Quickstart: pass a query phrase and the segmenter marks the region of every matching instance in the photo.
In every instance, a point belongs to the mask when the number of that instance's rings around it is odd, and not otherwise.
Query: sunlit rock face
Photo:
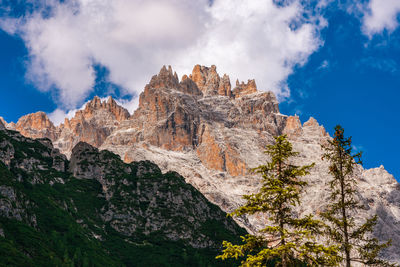
[[[55,127],[44,112],[38,112],[26,115],[20,118],[13,128],[18,131],[22,134],[27,137],[34,138],[49,138],[53,140],[58,138],[57,132]]]
[[[297,116],[280,115],[278,101],[272,92],[258,91],[254,80],[250,80],[246,83],[237,81],[233,89],[228,75],[219,76],[215,66],[208,67],[196,65],[191,74],[182,76],[181,81],[171,67],[163,67],[158,75],[153,76],[140,95],[138,109],[131,115],[111,98],[104,103],[97,97],[87,104],[85,109],[77,112],[73,118],[56,127],[42,114],[31,114],[22,118],[15,128],[25,135],[31,137],[49,137],[60,151],[69,156],[73,147],[80,141],[86,142],[102,150],[106,149],[118,153],[125,162],[148,160],[155,162],[164,171],[176,171],[210,200],[226,211],[231,211],[243,203],[241,196],[256,191],[260,185],[260,177],[251,173],[250,169],[266,162],[268,158],[264,153],[265,145],[271,144],[275,135],[287,134],[299,156],[292,161],[299,165],[317,163],[310,175],[305,178],[310,185],[303,193],[303,204],[297,208],[300,214],[317,213],[323,210],[328,202],[328,163],[321,160],[322,154],[321,145],[330,138],[323,127],[313,118],[302,124]],[[359,197],[364,206],[363,210],[354,216],[358,220],[364,219],[377,212],[379,219],[375,234],[380,240],[393,239],[393,246],[384,252],[385,258],[400,261],[400,196],[399,183],[382,167],[365,171],[360,165],[356,172],[359,182]],[[262,216],[252,216],[239,221],[251,231],[258,229],[266,222]],[[3,125],[9,129],[14,126],[3,121]]]
[[[83,141],[97,147],[103,144],[105,140],[117,127],[121,121],[127,120],[130,116],[129,112],[124,108],[119,106],[111,96],[104,102],[97,95],[94,99],[87,103],[83,110],[78,110],[72,119],[65,118],[64,122],[57,127],[52,123],[44,112],[38,112],[26,115],[20,118],[16,124],[5,122],[3,118],[0,119],[7,129],[19,131],[23,135],[30,138],[50,138],[53,142],[54,146],[69,157],[73,148],[79,141]]]

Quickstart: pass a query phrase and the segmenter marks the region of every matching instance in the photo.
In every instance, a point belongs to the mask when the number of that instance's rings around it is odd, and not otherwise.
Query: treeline
[[[242,196],[247,202],[229,215],[234,216],[251,215],[259,213],[265,214],[268,219],[266,226],[255,235],[249,234],[242,236],[242,244],[235,245],[228,241],[223,242],[223,252],[217,258],[224,260],[230,258],[241,259],[241,266],[344,266],[348,267],[356,263],[366,266],[398,266],[379,258],[380,251],[390,245],[391,241],[381,243],[371,235],[377,222],[377,215],[366,219],[361,223],[357,223],[353,217],[359,210],[363,208],[357,195],[357,178],[354,172],[357,164],[361,164],[361,153],[352,154],[352,137],[345,137],[343,128],[338,125],[335,129],[334,137],[322,145],[323,153],[322,159],[330,163],[327,175],[329,177],[328,203],[323,211],[319,214],[319,218],[311,214],[299,217],[294,209],[301,204],[301,191],[309,185],[301,178],[308,175],[315,164],[300,166],[292,164],[291,158],[297,156],[299,152],[294,152],[291,144],[287,139],[286,135],[275,137],[275,143],[266,147],[265,153],[270,156],[270,161],[252,170],[262,176],[262,186],[257,193]]]

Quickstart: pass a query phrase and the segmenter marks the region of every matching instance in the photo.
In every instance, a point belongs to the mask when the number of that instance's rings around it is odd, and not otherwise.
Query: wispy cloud
[[[396,73],[398,70],[398,66],[397,62],[390,58],[383,58],[375,57],[369,56],[371,57],[366,57],[360,60],[359,64],[358,62],[358,67],[362,69],[369,68],[370,68],[384,72],[392,73]]]
[[[353,152],[358,153],[358,152],[362,152],[364,151],[364,147],[361,145],[354,145],[353,143],[352,148]]]
[[[324,62],[323,60],[318,68],[318,70],[328,69],[330,66],[330,64],[328,60],[324,60]]]

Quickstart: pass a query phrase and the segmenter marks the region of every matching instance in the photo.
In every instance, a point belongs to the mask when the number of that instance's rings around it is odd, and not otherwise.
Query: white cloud
[[[375,34],[382,33],[385,29],[389,32],[393,31],[398,27],[399,23],[397,17],[400,12],[400,0],[370,0],[364,14],[363,21],[363,32],[367,35],[371,37]]]
[[[53,8],[50,16],[43,17],[40,10],[19,20],[1,19],[0,27],[13,33],[21,35],[29,51],[29,62],[27,76],[43,91],[55,90],[60,110],[74,109],[83,102],[93,89],[95,76],[92,63],[101,64],[110,70],[110,81],[121,86],[131,95],[139,95],[145,84],[165,64],[172,65],[181,75],[190,72],[194,64],[217,65],[219,71],[230,74],[232,80],[237,78],[244,80],[255,78],[259,88],[263,90],[271,90],[282,96],[290,95],[285,79],[292,73],[294,66],[304,64],[308,58],[321,44],[319,37],[319,30],[326,25],[326,21],[315,15],[306,20],[304,16],[305,8],[296,0],[282,7],[277,7],[272,0],[215,0],[211,7],[208,0],[156,0],[152,1],[132,0],[116,0],[112,1],[92,0],[73,0],[62,3],[50,2]],[[132,109],[135,105],[136,97],[129,104]]]
[[[216,0],[210,11],[212,19],[205,33],[194,46],[190,47],[178,61],[179,70],[187,68],[195,62],[205,65],[216,64],[219,69],[228,74],[233,78],[244,80],[255,78],[260,90],[271,90],[281,96],[289,96],[289,90],[285,83],[287,78],[292,72],[296,64],[303,65],[307,60],[309,55],[316,51],[321,44],[318,34],[319,25],[311,23],[303,23],[295,30],[291,29],[291,24],[302,20],[304,8],[296,1],[286,7],[278,7],[272,1],[258,0],[247,1],[235,0],[230,1]]]
[[[58,108],[56,109],[52,112],[47,114],[49,118],[53,123],[56,127],[57,126],[64,122],[65,118],[71,119],[72,118],[73,118],[76,112],[77,111],[84,108],[85,105],[78,109],[74,109],[67,112],[63,110]]]
[[[324,60],[317,69],[319,70],[324,69],[328,69],[330,66],[330,64],[328,60]]]

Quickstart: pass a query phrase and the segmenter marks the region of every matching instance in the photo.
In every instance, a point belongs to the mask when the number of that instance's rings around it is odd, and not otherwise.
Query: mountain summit
[[[298,213],[318,212],[324,209],[327,198],[328,165],[321,160],[321,144],[330,138],[323,127],[313,118],[302,124],[297,116],[287,116],[280,113],[276,96],[271,92],[258,91],[254,80],[250,80],[246,83],[237,81],[233,89],[228,75],[219,76],[215,66],[208,67],[196,65],[190,75],[183,75],[181,81],[171,67],[163,67],[157,75],[153,76],[140,95],[138,109],[131,115],[110,98],[104,103],[97,96],[86,105],[85,109],[77,112],[73,118],[56,127],[48,119],[43,113],[30,114],[21,118],[14,128],[27,137],[49,137],[60,151],[69,157],[74,146],[80,141],[84,141],[101,150],[109,150],[119,155],[127,163],[140,160],[149,160],[154,162],[164,171],[177,171],[191,184],[205,195],[207,199],[229,212],[243,203],[241,196],[256,191],[259,187],[260,178],[250,173],[249,169],[265,163],[268,159],[263,152],[266,145],[271,143],[274,135],[287,134],[299,156],[295,161],[300,165],[316,162],[316,166],[306,180],[310,185],[303,194],[305,204],[299,208]],[[364,170],[360,165],[355,174],[359,177],[360,197],[364,206],[363,212],[356,216],[356,220],[377,213],[379,218],[375,234],[381,240],[393,239],[393,246],[385,251],[383,257],[400,263],[400,187],[394,178],[382,168]],[[264,218],[254,216],[241,219],[240,223],[250,231],[256,230],[263,225]],[[7,128],[13,128],[9,124],[3,123]]]

